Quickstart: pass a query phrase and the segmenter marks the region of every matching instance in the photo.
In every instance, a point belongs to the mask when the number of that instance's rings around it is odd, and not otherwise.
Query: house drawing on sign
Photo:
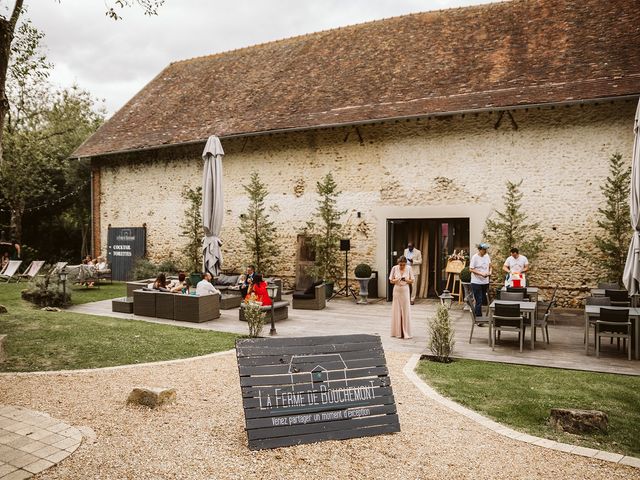
[[[291,378],[291,387],[294,392],[297,385],[309,383],[313,385],[325,384],[329,387],[348,387],[347,370],[348,368],[341,354],[335,353],[333,354],[295,355],[291,357],[289,364],[288,373]]]

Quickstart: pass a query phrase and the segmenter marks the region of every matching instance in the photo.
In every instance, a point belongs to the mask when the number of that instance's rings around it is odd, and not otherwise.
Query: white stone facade
[[[499,112],[459,115],[387,122],[377,124],[222,140],[226,155],[223,160],[225,213],[222,236],[226,268],[241,268],[248,258],[238,231],[240,216],[246,209],[248,200],[242,186],[254,169],[269,190],[268,211],[279,227],[282,250],[279,275],[291,279],[295,270],[297,237],[316,206],[315,182],[331,171],[340,188],[339,207],[348,211],[344,218],[352,240],[352,264],[368,262],[381,274],[379,289],[382,293],[386,266],[386,218],[430,218],[462,216],[470,217],[470,245],[480,242],[485,219],[494,208],[502,209],[506,181],[522,180],[523,208],[531,221],[539,221],[548,245],[534,264],[535,283],[546,286],[561,285],[566,306],[570,304],[569,298],[598,277],[592,266],[581,260],[577,249],[589,249],[597,229],[595,222],[604,198],[599,188],[608,176],[608,158],[617,151],[629,163],[632,149],[635,100],[595,104],[538,108],[511,111],[515,124],[506,113],[497,127]],[[200,185],[202,160],[196,155],[164,161],[110,164],[108,159],[99,164],[101,185],[100,198],[101,246],[105,251],[108,227],[147,226],[149,256],[157,261],[171,255],[178,257],[185,240],[179,236],[185,207],[181,198],[182,187]],[[504,259],[493,259],[498,269]]]

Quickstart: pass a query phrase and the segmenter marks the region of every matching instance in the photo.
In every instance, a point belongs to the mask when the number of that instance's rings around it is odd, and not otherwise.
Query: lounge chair
[[[57,262],[49,272],[49,276],[57,275],[59,272],[63,270],[67,266],[68,262]]]
[[[8,283],[12,280],[18,280],[16,275],[20,266],[22,262],[21,260],[11,260],[5,269],[3,274],[0,275],[0,279],[6,283]]]
[[[21,274],[18,275],[18,283],[22,279],[30,280],[36,277],[39,272],[43,266],[45,262],[43,261],[32,261],[28,268]]]

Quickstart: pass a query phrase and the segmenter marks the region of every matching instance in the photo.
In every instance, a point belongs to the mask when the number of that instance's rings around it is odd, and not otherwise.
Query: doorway
[[[396,263],[399,256],[403,255],[406,246],[409,241],[413,242],[414,246],[421,251],[423,260],[420,271],[417,288],[417,298],[437,297],[442,291],[446,284],[447,278],[445,270],[448,256],[454,252],[463,249],[469,253],[469,218],[440,218],[436,219],[387,219],[387,275]],[[393,286],[387,281],[387,300],[391,302]]]

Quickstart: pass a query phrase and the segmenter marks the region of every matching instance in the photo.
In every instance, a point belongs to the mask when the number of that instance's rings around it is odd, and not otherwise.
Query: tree
[[[310,273],[317,278],[327,281],[335,281],[341,273],[342,267],[339,252],[339,242],[342,235],[342,227],[340,220],[345,211],[337,210],[337,198],[340,193],[331,173],[329,173],[320,181],[316,183],[316,191],[320,197],[317,202],[315,214],[317,221],[307,221],[307,232],[310,236],[310,240],[315,254],[315,264]]]
[[[202,186],[195,189],[185,187],[182,196],[186,201],[188,206],[185,212],[184,222],[181,224],[182,232],[182,236],[187,237],[187,243],[183,248],[182,252],[187,261],[187,269],[191,272],[198,272],[202,271],[203,256],[202,249],[203,228],[202,213]]]
[[[16,28],[20,17],[25,12],[24,0],[15,0],[13,8],[9,8],[12,14],[8,17],[0,14],[0,165],[4,160],[4,142],[5,122],[10,109],[10,99],[8,98],[7,91],[8,70],[11,56],[13,55],[12,46],[16,32]],[[116,9],[121,9],[137,5],[142,8],[145,15],[157,15],[157,10],[164,2],[164,0],[115,0],[111,3],[111,7],[107,2],[107,8],[106,15],[114,20],[118,20],[122,18]]]
[[[77,168],[87,168],[78,163],[67,162],[67,158],[76,147],[101,124],[104,115],[94,110],[94,101],[88,93],[76,87],[56,91],[48,81],[50,65],[40,50],[44,35],[36,29],[26,20],[18,27],[7,85],[7,90],[10,106],[4,132],[4,161],[0,166],[0,196],[10,211],[10,226],[13,237],[22,242],[22,226],[25,213],[49,207],[63,197],[69,196],[71,192],[78,192],[83,184],[88,185],[88,176],[81,178],[77,175]],[[88,226],[88,206],[82,211],[75,209],[80,218],[73,220]]]
[[[541,250],[546,246],[542,236],[539,232],[539,223],[526,224],[527,216],[521,210],[521,202],[523,195],[520,190],[522,180],[517,183],[506,181],[507,190],[503,198],[505,202],[505,207],[503,213],[495,209],[496,219],[487,218],[483,232],[483,237],[491,244],[494,258],[503,259],[509,257],[511,248],[516,247],[532,262]],[[505,275],[501,268],[496,270],[501,271],[500,279]]]
[[[240,233],[244,236],[245,245],[250,253],[253,263],[256,267],[256,271],[264,274],[273,272],[276,264],[275,260],[280,253],[280,248],[276,242],[277,234],[275,223],[269,219],[269,215],[265,211],[265,206],[264,202],[268,194],[265,186],[260,180],[257,172],[252,172],[248,185],[242,185],[249,198],[248,212],[241,217]]]
[[[615,153],[610,157],[609,174],[604,185],[600,187],[604,195],[606,203],[604,208],[599,208],[598,212],[602,217],[597,222],[598,227],[602,229],[602,235],[595,235],[596,255],[586,251],[586,256],[595,263],[605,275],[602,280],[614,281],[622,284],[623,273],[632,232],[630,221],[630,204],[629,206],[631,168],[624,165],[621,154]]]

